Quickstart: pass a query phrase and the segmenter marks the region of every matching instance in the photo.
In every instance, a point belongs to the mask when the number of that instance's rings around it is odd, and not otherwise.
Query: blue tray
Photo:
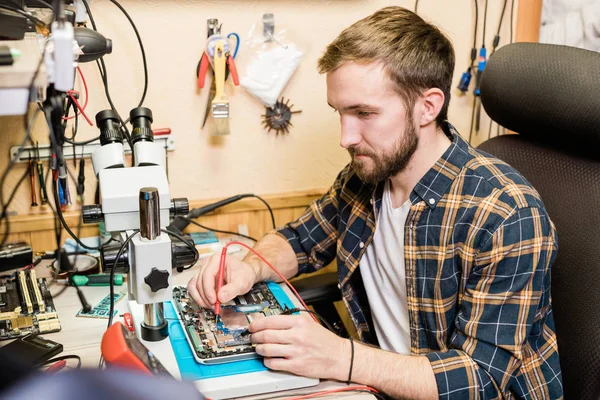
[[[186,338],[184,330],[178,318],[178,315],[172,302],[164,302],[164,309],[165,316],[169,322],[169,336],[181,375],[183,380],[196,380],[249,373],[267,370],[261,358],[211,365],[200,364],[195,359],[189,344]],[[267,285],[282,308],[294,308],[295,306],[280,286],[276,283],[268,283]]]

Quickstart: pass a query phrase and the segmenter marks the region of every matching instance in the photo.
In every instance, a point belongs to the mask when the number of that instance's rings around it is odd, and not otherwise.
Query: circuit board
[[[110,294],[108,294],[95,306],[87,313],[81,309],[76,315],[76,317],[97,318],[108,319],[110,314]],[[115,304],[125,296],[125,292],[114,293],[113,300],[114,298],[113,304]],[[115,309],[113,312],[113,317],[118,314],[118,310]]]
[[[45,278],[37,278],[34,270],[20,271],[12,279],[0,279],[0,340],[14,339],[32,334],[56,332],[60,331],[61,327]]]
[[[284,311],[268,287],[265,283],[257,283],[250,292],[222,305],[221,314],[217,320],[211,309],[202,309],[189,295],[185,287],[178,286],[173,289],[173,302],[178,313],[187,336],[188,342],[197,361],[201,363],[213,364],[253,358],[257,358],[248,328],[249,323],[256,319],[280,314]]]

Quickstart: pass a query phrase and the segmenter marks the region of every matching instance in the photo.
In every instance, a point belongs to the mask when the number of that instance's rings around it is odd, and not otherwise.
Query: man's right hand
[[[250,291],[252,287],[257,281],[257,273],[252,265],[235,257],[227,257],[225,265],[223,285],[218,294],[218,298],[221,304],[231,300],[237,296],[245,294]],[[187,286],[188,292],[198,305],[204,308],[212,308],[217,300],[217,280],[220,264],[221,253],[217,252],[202,262],[198,274],[191,279]]]

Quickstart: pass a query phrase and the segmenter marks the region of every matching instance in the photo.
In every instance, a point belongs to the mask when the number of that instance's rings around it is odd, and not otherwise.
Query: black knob
[[[187,198],[171,198],[170,213],[170,217],[173,218],[180,216],[186,216],[189,212],[189,203]]]
[[[83,222],[87,224],[88,223],[94,223],[99,222],[103,220],[102,206],[94,204],[95,205],[83,205]]]
[[[158,270],[157,268],[153,267],[148,275],[144,279],[145,283],[151,288],[152,292],[156,292],[162,289],[169,287],[169,275],[168,271],[164,270]]]

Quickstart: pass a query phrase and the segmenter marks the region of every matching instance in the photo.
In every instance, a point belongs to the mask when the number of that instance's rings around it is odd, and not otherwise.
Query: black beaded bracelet
[[[351,380],[352,376],[354,359],[354,343],[353,339],[350,338],[351,348],[351,358],[349,372],[347,383],[349,385],[351,384]]]

